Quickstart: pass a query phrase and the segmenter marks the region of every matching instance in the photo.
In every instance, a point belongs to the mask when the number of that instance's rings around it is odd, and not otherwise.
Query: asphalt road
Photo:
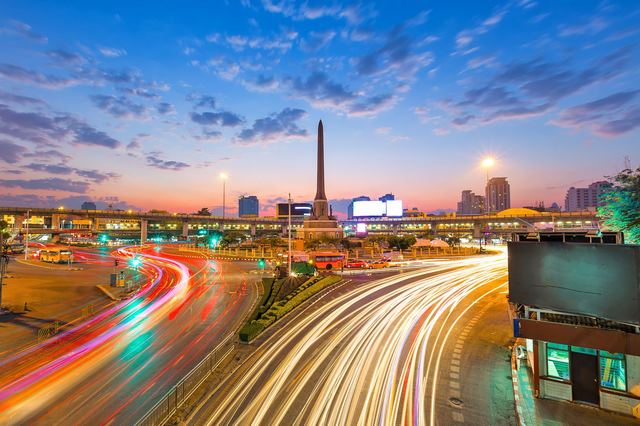
[[[395,274],[379,279],[354,276],[289,317],[272,333],[256,342],[256,350],[189,415],[188,423],[213,425],[312,424],[328,425],[373,424],[510,424],[514,422],[514,409],[507,349],[511,331],[506,309],[506,255],[435,261],[423,270]]]
[[[0,360],[0,424],[133,424],[218,343],[239,325],[256,297],[255,276],[246,273],[254,267],[253,263],[230,263],[208,260],[194,254],[187,256],[167,248],[157,251],[150,247],[137,254],[145,260],[139,271],[149,280],[137,296],[114,305],[74,328],[28,350]],[[119,255],[123,257],[131,256],[132,252],[124,250]]]

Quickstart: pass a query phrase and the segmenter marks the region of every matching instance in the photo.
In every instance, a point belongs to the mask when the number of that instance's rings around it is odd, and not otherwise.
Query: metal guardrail
[[[175,414],[177,410],[209,376],[226,356],[234,350],[235,345],[233,345],[225,351],[223,350],[225,345],[229,340],[231,335],[219,344],[198,364],[179,382],[170,389],[161,400],[160,400],[139,420],[135,424],[135,426],[157,426],[162,425],[169,420],[169,418]]]

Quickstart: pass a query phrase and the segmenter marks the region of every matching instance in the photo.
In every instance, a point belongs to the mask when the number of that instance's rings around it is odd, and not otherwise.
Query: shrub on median
[[[241,341],[245,342],[249,342],[255,338],[259,334],[263,331],[265,327],[260,323],[254,321],[244,325],[241,329],[239,333],[239,337]]]

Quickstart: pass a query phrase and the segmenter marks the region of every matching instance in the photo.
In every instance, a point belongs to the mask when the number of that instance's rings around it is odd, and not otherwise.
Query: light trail
[[[148,279],[133,298],[114,304],[86,321],[76,325],[46,341],[0,361],[0,424],[40,423],[53,424],[90,424],[105,423],[126,424],[134,421],[201,359],[217,340],[221,340],[250,306],[245,300],[246,286],[238,284],[239,290],[231,294],[221,265],[216,265],[216,272],[211,273],[211,261],[204,258],[186,259],[177,254],[158,253],[147,247],[118,249],[113,254],[124,260],[136,256],[144,260],[138,271]],[[230,276],[235,282],[242,276]]]
[[[300,315],[271,337],[250,359],[246,369],[229,390],[215,397],[207,425],[242,424],[304,424],[327,425],[370,424],[436,424],[435,403],[438,390],[438,376],[444,345],[465,312],[481,299],[502,289],[506,284],[506,257],[505,253],[495,256],[433,262],[427,274],[425,270],[406,273],[368,283],[346,294],[339,294],[312,312]]]

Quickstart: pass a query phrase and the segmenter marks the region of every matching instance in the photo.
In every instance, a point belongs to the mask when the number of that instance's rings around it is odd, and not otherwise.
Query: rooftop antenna
[[[626,170],[630,170],[631,168],[630,158],[627,154],[624,158],[624,167]]]

